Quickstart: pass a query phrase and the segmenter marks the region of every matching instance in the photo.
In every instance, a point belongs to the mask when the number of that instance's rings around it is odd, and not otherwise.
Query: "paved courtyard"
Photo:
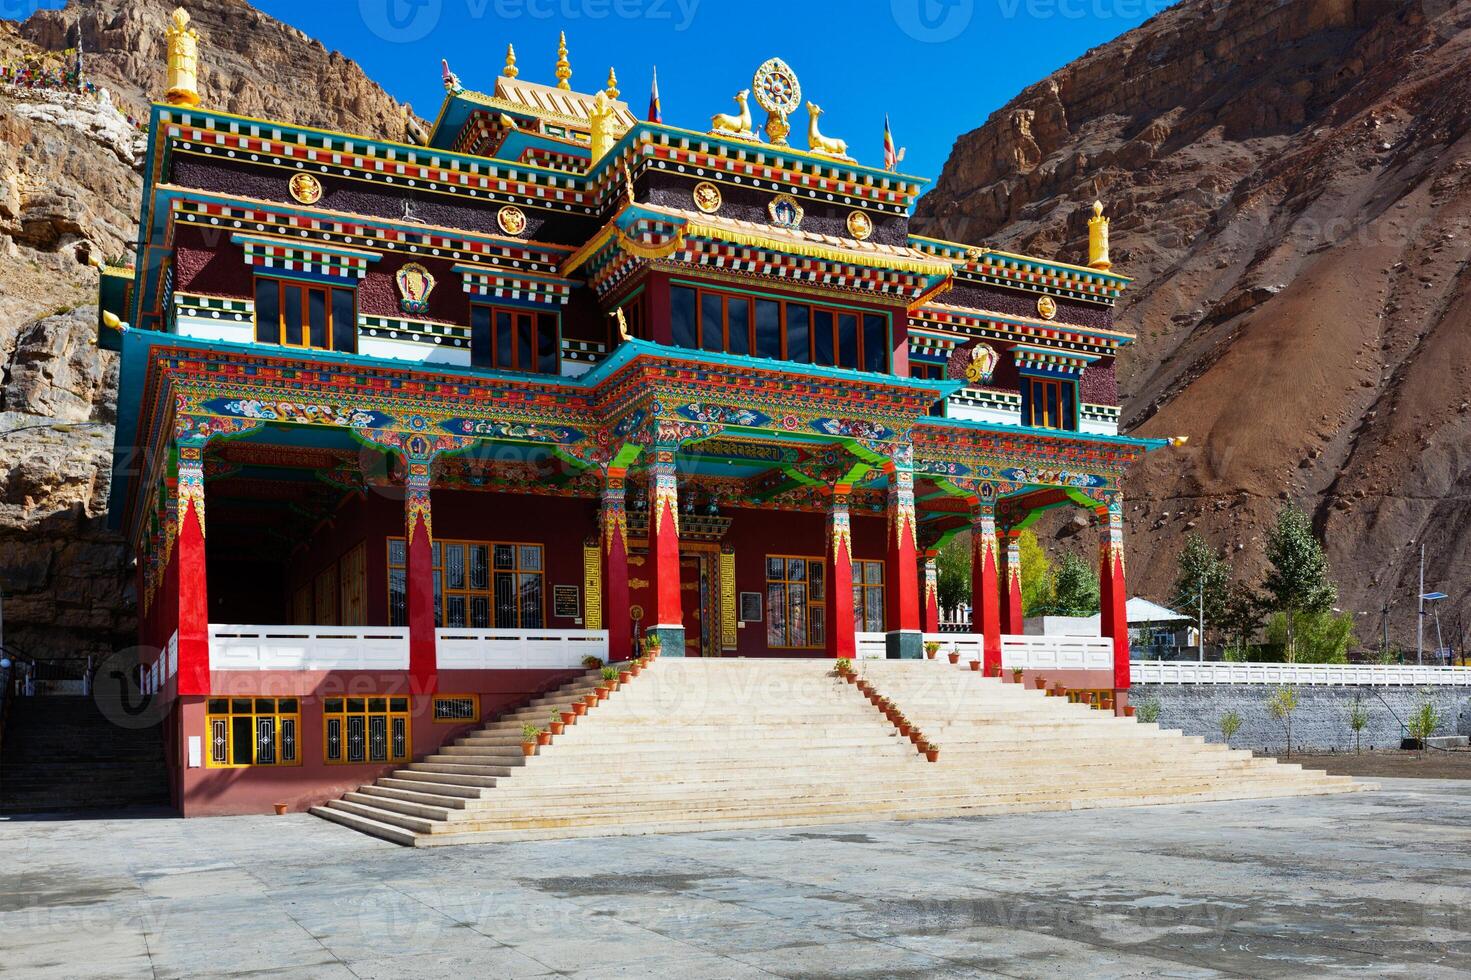
[[[1397,780],[1375,793],[1302,799],[827,827],[412,850],[385,844],[307,815],[180,820],[165,818],[0,820],[0,973],[8,977],[166,977],[244,974],[314,977],[844,977],[1291,976],[1337,974],[1448,976],[1471,972],[1471,781]]]

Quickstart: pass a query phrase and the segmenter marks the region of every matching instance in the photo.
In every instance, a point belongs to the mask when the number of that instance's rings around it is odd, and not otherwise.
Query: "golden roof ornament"
[[[616,141],[613,130],[613,121],[614,109],[608,92],[600,90],[595,97],[592,105],[588,111],[590,127],[590,159],[592,164],[596,164],[612,147]]]
[[[1096,199],[1092,206],[1093,216],[1088,219],[1088,233],[1089,237],[1088,254],[1088,266],[1099,271],[1109,271],[1112,265],[1109,255],[1109,219],[1103,216],[1104,205]]]
[[[809,124],[808,135],[809,149],[812,153],[848,162],[855,162],[848,154],[846,141],[839,139],[827,137],[820,133],[818,122],[823,110],[815,104],[808,102]]]
[[[610,67],[605,91],[610,100],[615,100],[619,97],[620,91],[617,86],[616,74],[614,68]]]
[[[190,15],[180,6],[174,10],[170,18],[169,27],[165,30],[167,55],[167,89],[163,100],[172,106],[197,107],[201,101],[198,89],[198,49],[200,36],[196,30],[190,26]]]
[[[564,31],[560,33],[558,56],[558,61],[556,67],[557,89],[570,90],[570,80],[572,72],[568,58],[568,50]]]
[[[790,67],[780,58],[771,58],[759,67],[753,80],[753,88],[758,105],[769,113],[765,128],[768,140],[775,146],[782,147],[789,145],[786,138],[790,132],[789,116],[797,111],[801,104],[801,88],[797,77]]]
[[[513,79],[517,77],[519,73],[516,63],[516,57],[513,45],[508,43],[507,48],[505,65],[502,71],[502,76],[508,78]]]
[[[710,135],[723,135],[741,139],[756,139],[755,134],[751,127],[752,120],[748,102],[749,90],[743,89],[733,97],[740,110],[737,115],[718,113],[712,116]]]

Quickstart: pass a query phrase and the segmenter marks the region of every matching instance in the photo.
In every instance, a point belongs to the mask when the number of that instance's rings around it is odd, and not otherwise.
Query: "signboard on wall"
[[[740,621],[745,622],[758,622],[762,620],[762,594],[758,592],[740,592]]]
[[[576,585],[553,585],[553,615],[558,618],[573,619],[578,619],[581,613],[580,596],[580,588]]]

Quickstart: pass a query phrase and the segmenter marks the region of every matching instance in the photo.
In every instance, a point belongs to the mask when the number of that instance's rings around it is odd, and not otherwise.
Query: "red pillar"
[[[912,467],[891,462],[887,468],[888,476],[886,582],[887,655],[891,659],[916,659],[923,656],[920,623],[917,557],[917,536]]]
[[[180,444],[178,449],[176,509],[177,533],[175,548],[176,625],[178,632],[178,695],[207,695],[210,691],[210,665],[205,537],[205,503],[201,443]],[[168,636],[162,636],[162,644],[166,649]]]
[[[921,628],[925,634],[940,633],[940,614],[938,598],[938,551],[934,549],[925,549],[922,554],[923,579],[922,602],[922,621]]]
[[[655,601],[651,628],[660,637],[662,653],[667,656],[685,656],[682,601],[680,591],[680,574],[677,478],[675,464],[675,451],[670,448],[658,448],[650,467],[649,557]]]
[[[826,653],[833,658],[853,658],[856,653],[856,625],[854,615],[853,576],[851,549],[851,524],[848,498],[851,487],[840,484],[834,488],[829,504],[827,546],[827,588],[825,598]]]
[[[416,693],[431,694],[437,691],[436,619],[434,601],[430,462],[410,459],[406,482],[405,511],[407,565],[406,572],[406,597],[409,634],[409,669],[412,687]]]
[[[1130,650],[1126,607],[1127,595],[1125,587],[1122,506],[1120,501],[1115,500],[1098,512],[1104,523],[1100,551],[1100,614],[1101,635],[1112,638],[1114,658],[1114,686],[1117,692],[1130,688]]]
[[[994,504],[987,499],[976,503],[972,516],[972,633],[982,636],[982,670],[989,677],[1001,667],[1001,646],[1000,599],[998,581],[998,562]]]
[[[1021,635],[1024,631],[1024,616],[1021,580],[1020,531],[1008,530],[1003,535],[1005,548],[1001,555],[1002,559],[1003,596],[1001,606],[1001,632],[1010,635]]]
[[[601,507],[603,575],[603,607],[606,627],[609,632],[609,661],[628,660],[632,653],[630,602],[628,578],[625,470],[610,467],[604,483]]]

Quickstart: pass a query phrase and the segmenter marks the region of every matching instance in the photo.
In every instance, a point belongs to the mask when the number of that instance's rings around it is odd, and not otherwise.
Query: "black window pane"
[[[257,341],[274,344],[280,343],[280,308],[279,303],[280,283],[275,279],[257,279],[256,284],[255,299],[256,333]]]
[[[813,363],[822,366],[830,366],[834,365],[833,336],[833,312],[819,309],[814,312],[812,322],[813,344]]]
[[[542,578],[540,574],[528,574],[522,573],[520,577],[519,591],[520,595],[520,626],[525,629],[542,627]]]
[[[857,369],[859,365],[858,354],[858,318],[856,314],[840,314],[838,318],[839,364],[844,368]]]
[[[693,349],[697,347],[696,336],[696,291],[688,287],[674,286],[671,289],[671,317],[672,343],[676,346]]]
[[[353,290],[335,288],[332,293],[332,350],[350,353],[356,350],[356,316]]]
[[[328,331],[327,293],[326,289],[311,289],[307,291],[308,301],[310,334],[309,335],[310,346],[317,349],[328,349],[330,339]]]
[[[787,304],[786,311],[787,360],[809,363],[811,359],[809,336],[810,307],[791,304]]]
[[[780,357],[781,330],[780,313],[780,305],[775,301],[757,300],[755,304],[756,328],[756,354],[761,357],[776,358]]]
[[[517,322],[517,367],[521,370],[530,372],[533,368],[533,354],[534,350],[533,335],[533,326],[534,320],[532,314],[518,314],[516,318]]]
[[[720,294],[707,292],[701,295],[701,348],[706,351],[719,352],[724,351],[723,324],[723,298]]]
[[[250,765],[253,760],[252,750],[254,742],[253,719],[249,714],[231,717],[231,763],[235,765]]]
[[[395,569],[389,571],[389,598],[390,626],[401,627],[407,625],[406,595],[405,571],[401,569]]]
[[[505,311],[495,311],[495,366],[505,368],[513,367],[514,346],[512,328],[512,315]]]
[[[537,371],[544,374],[559,374],[559,341],[557,319],[554,315],[542,314],[537,317]]]
[[[728,352],[735,354],[746,355],[750,353],[750,300],[733,298],[727,302],[728,335]]]
[[[283,338],[281,342],[289,345],[300,346],[303,342],[303,324],[302,291],[298,286],[287,284],[283,290]]]
[[[886,318],[880,315],[866,314],[863,319],[863,369],[872,372],[884,372],[888,370],[888,336]]]
[[[471,308],[471,346],[472,364],[476,366],[487,367],[493,363],[492,355],[491,308],[477,305]]]

